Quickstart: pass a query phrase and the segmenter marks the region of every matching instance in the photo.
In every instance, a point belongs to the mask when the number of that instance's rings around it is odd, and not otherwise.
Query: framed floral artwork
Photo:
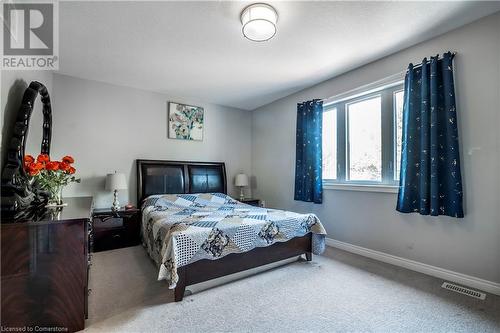
[[[200,141],[203,141],[204,119],[204,109],[201,107],[182,104],[173,102],[168,102],[168,137],[172,139],[176,139]]]

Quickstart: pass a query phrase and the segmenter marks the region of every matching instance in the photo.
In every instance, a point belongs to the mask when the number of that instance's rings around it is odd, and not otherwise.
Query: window
[[[403,103],[404,92],[405,91],[401,90],[394,93],[394,99],[395,117],[396,139],[396,153],[395,162],[396,160],[395,169],[395,176],[394,174],[395,179],[399,180],[401,156],[402,132]]]
[[[381,181],[382,177],[382,164],[381,119],[381,96],[375,96],[367,99],[347,104],[347,122],[348,126],[347,131],[347,144],[349,148],[349,153],[347,154],[349,158],[349,168],[345,179],[357,181]]]
[[[337,119],[337,115],[336,108],[330,108],[323,112],[323,127],[322,142],[323,158],[322,175],[323,179],[337,179],[337,147],[337,139],[336,135]]]
[[[399,82],[376,89],[366,90],[360,93],[340,99],[331,103],[325,103],[323,117],[323,179],[325,184],[334,183],[358,185],[397,185],[399,180],[399,170],[401,147],[403,98],[404,94],[402,82]]]

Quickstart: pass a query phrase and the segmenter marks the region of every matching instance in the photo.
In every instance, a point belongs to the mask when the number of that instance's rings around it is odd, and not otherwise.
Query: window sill
[[[375,185],[371,184],[367,185],[356,184],[334,183],[323,183],[323,189],[328,190],[341,190],[354,191],[373,192],[394,193],[398,193],[399,186],[384,185]]]

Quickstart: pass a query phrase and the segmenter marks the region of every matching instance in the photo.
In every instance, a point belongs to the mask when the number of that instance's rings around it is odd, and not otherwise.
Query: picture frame
[[[167,123],[168,129],[168,138],[175,139],[193,141],[203,141],[204,129],[204,108],[197,106],[174,102],[168,102],[168,119]]]

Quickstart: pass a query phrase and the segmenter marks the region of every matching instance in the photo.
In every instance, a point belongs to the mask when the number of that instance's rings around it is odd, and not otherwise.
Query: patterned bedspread
[[[301,214],[279,210],[256,207],[240,203],[223,193],[206,194],[153,195],[146,199],[142,208],[142,224],[143,242],[149,254],[159,267],[159,273],[158,280],[167,280],[170,288],[175,288],[178,279],[177,268],[202,259],[217,259],[229,254],[246,252],[255,248],[269,246],[276,242],[283,242],[295,237],[300,237],[312,231],[312,248],[314,254],[321,254],[324,249],[325,230],[317,217],[313,214]]]

